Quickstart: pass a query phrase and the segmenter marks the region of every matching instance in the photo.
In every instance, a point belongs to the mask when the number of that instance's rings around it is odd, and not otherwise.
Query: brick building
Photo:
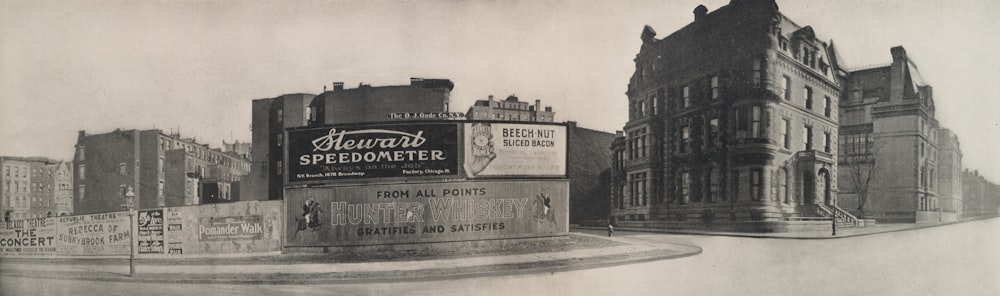
[[[3,170],[0,180],[0,211],[3,215],[4,221],[16,219],[23,219],[55,216],[72,214],[72,206],[66,206],[66,198],[72,196],[72,181],[68,170],[70,163],[41,157],[0,157],[0,166]]]
[[[704,5],[694,8],[694,22],[661,39],[651,27],[646,26],[641,33],[642,46],[635,59],[635,71],[628,84],[629,119],[622,136],[613,143],[611,221],[627,226],[741,230],[746,231],[786,231],[804,224],[792,221],[803,216],[836,215],[846,223],[854,219],[837,207],[837,106],[845,73],[841,69],[833,42],[823,41],[811,27],[798,24],[779,12],[775,1],[734,1],[710,13]]]
[[[74,160],[74,208],[77,214],[119,211],[124,203],[123,195],[129,186],[134,190],[137,208],[142,209],[170,206],[192,205],[201,204],[203,185],[210,182],[220,182],[228,184],[238,183],[249,171],[251,163],[236,154],[223,152],[219,149],[213,149],[190,138],[181,138],[179,134],[168,134],[155,130],[118,130],[102,134],[86,134],[85,130],[79,133]],[[239,196],[229,196],[231,201],[239,200]]]
[[[1000,186],[989,181],[983,176],[979,174],[978,170],[970,171],[967,169],[963,171],[961,180],[963,197],[963,218],[967,219],[993,217],[998,216],[1000,209]]]
[[[942,206],[938,193],[940,180],[938,135],[940,126],[935,116],[933,88],[921,78],[917,65],[902,46],[890,49],[892,60],[891,64],[853,70],[849,74],[844,90],[845,99],[840,102],[841,170],[841,205],[854,212],[887,223],[899,222],[908,223],[944,220],[940,215],[946,209],[950,210],[947,214],[953,221],[957,216],[952,206]],[[956,163],[953,158],[961,154],[955,137],[954,142],[944,156],[949,158],[949,172],[942,177],[950,177],[949,184],[957,182],[956,166],[961,167],[960,159]],[[870,182],[865,183],[866,178],[856,178],[858,174],[866,175],[872,170]],[[954,202],[952,197],[947,202]]]
[[[399,113],[437,113],[448,112],[451,91],[455,85],[448,79],[436,79],[411,78],[409,85],[375,87],[363,84],[354,89],[344,89],[343,83],[334,83],[331,91],[324,91],[321,95],[301,94],[288,94],[273,98],[259,99],[253,101],[252,112],[252,141],[251,156],[253,160],[253,168],[247,178],[248,182],[242,183],[239,189],[244,200],[283,200],[284,175],[282,176],[285,167],[283,150],[285,129],[290,128],[317,125],[391,121],[390,116]]]
[[[468,110],[465,117],[469,120],[493,120],[514,121],[537,122],[553,122],[555,113],[551,106],[543,108],[540,100],[535,100],[535,105],[531,105],[527,102],[520,102],[518,97],[512,95],[501,101],[495,101],[491,94],[487,100],[477,100]]]

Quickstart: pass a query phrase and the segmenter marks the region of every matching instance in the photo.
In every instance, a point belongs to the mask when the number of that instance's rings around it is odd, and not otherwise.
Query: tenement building
[[[213,149],[190,138],[181,138],[179,134],[167,134],[158,129],[148,130],[118,130],[101,134],[88,134],[84,131],[79,132],[73,164],[74,206],[76,214],[83,214],[119,211],[125,203],[123,195],[131,189],[135,195],[136,207],[140,209],[201,204],[214,201],[206,200],[206,184],[212,184],[213,188],[222,188],[221,193],[216,190],[214,198],[223,201],[239,201],[238,184],[250,169],[250,163],[244,158],[234,153],[223,152],[219,149]]]
[[[445,114],[449,111],[450,93],[455,85],[448,79],[437,79],[411,78],[409,85],[377,86],[362,84],[353,89],[345,89],[343,82],[334,82],[331,90],[316,95],[299,93],[282,95],[278,97],[252,100],[252,124],[251,157],[253,161],[253,169],[240,189],[243,200],[282,200],[284,195],[285,176],[282,175],[286,167],[284,151],[286,129],[309,126],[396,121],[396,117],[406,117],[410,114]]]
[[[536,100],[533,106],[526,102],[521,102],[518,97],[512,95],[501,101],[494,100],[494,96],[490,95],[487,100],[478,100],[471,106],[466,114],[467,120],[492,120],[515,121],[538,122],[553,122],[555,114],[550,106],[542,108],[541,100]]]
[[[635,59],[635,71],[628,84],[629,118],[622,137],[613,142],[613,186],[611,218],[617,224],[639,227],[722,229],[745,231],[788,231],[798,227],[820,227],[798,218],[809,216],[836,216],[846,223],[855,220],[836,206],[837,174],[838,104],[845,72],[841,70],[833,43],[822,40],[812,27],[798,24],[781,13],[774,1],[735,0],[709,14],[707,8],[700,5],[694,9],[694,22],[661,39],[651,27],[646,26],[641,33],[642,46]]]
[[[69,215],[73,213],[72,205],[67,205],[68,199],[72,194],[71,163],[40,157],[16,157],[2,156],[0,160],[0,166],[4,170],[0,176],[0,210],[3,214],[3,221]]]
[[[933,88],[922,79],[917,66],[902,46],[891,48],[892,64],[857,69],[850,72],[844,90],[845,100],[840,101],[840,118],[841,156],[840,160],[841,206],[859,215],[873,218],[883,223],[901,222],[906,223],[929,221],[955,221],[960,213],[961,198],[956,200],[955,184],[960,182],[958,172],[961,168],[961,154],[957,140],[950,132],[942,132],[935,116]],[[941,183],[948,187],[947,196],[940,196]],[[942,151],[939,141],[946,142],[947,149]],[[942,168],[940,158],[945,158],[947,167]],[[939,135],[947,137],[939,140]]]

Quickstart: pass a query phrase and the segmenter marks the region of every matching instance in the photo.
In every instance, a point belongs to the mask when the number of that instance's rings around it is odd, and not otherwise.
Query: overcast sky
[[[537,1],[228,1],[206,2],[182,1],[0,1],[0,155],[37,156],[71,160],[78,129],[97,134],[121,129],[179,129],[182,134],[219,148],[222,140],[250,141],[251,100],[289,93],[320,93],[325,85],[342,80],[350,89],[362,82],[375,86],[409,84],[409,77],[448,78],[457,84],[452,94],[452,111],[464,112],[476,99],[514,94],[527,101],[539,100],[555,109],[557,121],[575,120],[583,127],[612,132],[622,128],[627,119],[626,89],[644,25],[651,25],[662,37],[693,21],[692,9],[702,3],[712,12],[729,0],[703,1]],[[994,154],[1000,149],[1000,20],[1000,1],[865,1],[855,0],[801,1],[778,0],[780,10],[801,25],[812,25],[821,39],[833,39],[849,68],[891,62],[889,48],[902,44],[917,63],[922,76],[934,87],[938,120],[959,135],[966,168],[978,169],[995,181],[1000,181],[1000,162]]]

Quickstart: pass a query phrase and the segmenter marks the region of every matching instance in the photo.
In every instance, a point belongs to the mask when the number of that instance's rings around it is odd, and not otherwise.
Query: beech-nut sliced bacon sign
[[[430,124],[411,123],[404,125],[381,125],[329,126],[288,131],[288,182],[298,182],[368,178],[429,176],[455,176],[458,172],[458,124]]]

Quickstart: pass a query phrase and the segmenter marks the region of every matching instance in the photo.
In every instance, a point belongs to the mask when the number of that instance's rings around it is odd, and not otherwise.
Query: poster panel
[[[57,233],[58,255],[128,255],[130,250],[131,232],[128,212],[113,212],[109,213],[58,217]]]
[[[0,256],[46,256],[55,255],[57,251],[55,238],[56,228],[55,218],[35,218],[31,219],[8,221],[4,222],[4,226],[0,231]]]
[[[156,210],[149,210],[139,211],[137,219],[138,231],[138,253],[143,254],[160,254],[164,253],[163,209]]]
[[[169,208],[164,209],[166,229],[164,242],[166,246],[166,253],[170,255],[197,254],[230,254],[280,251],[280,236],[281,201],[243,201],[239,202]]]
[[[288,130],[288,179],[290,183],[310,181],[357,179],[364,178],[426,176],[457,176],[458,166],[458,125],[453,123],[408,123],[397,124],[338,126],[292,130]]]
[[[556,125],[500,123],[478,122],[465,124],[464,139],[464,168],[468,178],[472,178],[488,176],[549,176],[564,177],[566,173],[567,136],[565,126]]]
[[[562,235],[568,232],[568,180],[552,180],[548,181],[471,181],[440,183],[419,183],[291,189],[286,192],[286,246],[339,246],[458,241],[549,236]]]

